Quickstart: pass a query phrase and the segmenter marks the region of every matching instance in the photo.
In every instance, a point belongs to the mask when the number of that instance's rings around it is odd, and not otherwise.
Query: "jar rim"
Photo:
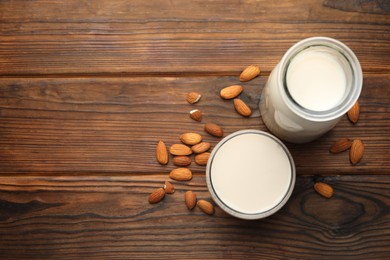
[[[308,120],[320,122],[332,120],[338,118],[345,113],[352,107],[359,97],[361,92],[363,79],[361,66],[356,56],[350,48],[343,43],[335,39],[327,37],[312,37],[300,41],[295,44],[285,53],[280,62],[280,68],[277,77],[278,84],[282,98],[286,104],[295,114]],[[314,111],[303,107],[294,100],[288,92],[288,89],[285,83],[285,79],[288,67],[293,58],[302,51],[315,46],[324,46],[333,49],[342,55],[348,63],[352,72],[352,79],[351,90],[339,107],[323,111]]]

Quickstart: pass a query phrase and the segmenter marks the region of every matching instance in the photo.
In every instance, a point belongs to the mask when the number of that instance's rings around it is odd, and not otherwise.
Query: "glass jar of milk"
[[[360,94],[362,86],[362,72],[360,64],[354,53],[344,44],[334,39],[325,37],[313,37],[301,41],[292,46],[285,54],[280,62],[273,70],[262,93],[259,106],[264,123],[271,132],[282,140],[295,143],[309,142],[319,137],[334,127],[340,119],[353,105],[357,100]]]

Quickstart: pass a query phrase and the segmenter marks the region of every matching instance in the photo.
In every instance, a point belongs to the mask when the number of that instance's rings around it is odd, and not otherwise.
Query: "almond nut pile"
[[[226,99],[224,100],[229,100],[233,99],[233,105],[237,113],[244,117],[248,117],[252,115],[252,111],[251,108],[241,99],[237,97],[243,92],[243,87],[240,85],[232,85],[227,87],[226,87],[221,90],[220,93],[221,98]],[[258,66],[254,65],[250,65],[242,72],[240,76],[240,80],[241,82],[245,82],[250,80],[256,77],[260,74],[260,69]]]
[[[353,140],[353,141],[348,138],[341,138],[338,140],[331,146],[329,151],[332,153],[340,153],[349,149],[350,149],[349,156],[350,162],[353,166],[354,165],[358,164],[361,160],[363,156],[365,147],[362,141],[363,140],[357,139]]]
[[[176,181],[190,181],[193,176],[192,171],[187,167],[192,164],[193,159],[197,165],[205,166],[210,156],[211,143],[203,141],[203,138],[200,134],[191,132],[180,134],[179,139],[181,143],[173,143],[168,149],[164,141],[160,140],[156,147],[156,160],[162,165],[168,164],[170,155],[171,155],[173,164],[178,167],[173,169],[169,174],[170,178]],[[191,191],[187,191],[185,194],[185,203],[188,209],[191,210],[197,205],[204,213],[211,215],[215,212],[213,204],[206,200],[197,200],[195,193]],[[163,188],[158,188],[149,195],[149,203],[153,204],[162,201],[166,194],[171,194],[175,191],[173,185],[167,180]],[[204,126],[204,131],[209,134],[215,137],[222,138],[224,133],[223,130],[219,125],[212,123],[206,123]],[[186,95],[187,103],[194,104],[200,100],[201,96],[198,92],[192,92]],[[201,112],[198,110],[191,110],[190,117],[197,121],[201,122]],[[194,158],[191,158],[192,154]]]
[[[353,140],[349,138],[340,138],[330,147],[329,152],[335,154],[337,154],[349,150],[349,160],[352,165],[357,165],[362,159],[365,150],[365,146],[361,139],[355,139]],[[320,182],[316,182],[314,186],[315,191],[321,195],[326,198],[331,198],[334,192],[333,188],[328,184]],[[360,114],[360,106],[358,101],[356,101],[352,108],[347,112],[347,116],[351,123],[355,124],[358,122]]]
[[[188,167],[192,162],[194,160],[197,165],[204,166],[206,165],[210,155],[209,149],[211,148],[211,143],[203,141],[203,137],[197,133],[188,133],[184,133],[179,136],[180,143],[172,144],[169,148],[169,150],[164,142],[160,140],[156,147],[156,160],[162,165],[167,165],[171,154],[173,164],[179,167],[172,169],[168,176],[173,180],[178,181],[190,181],[194,175]],[[185,194],[185,203],[188,209],[191,210],[197,205],[203,212],[210,215],[214,214],[214,206],[209,202],[205,200],[197,200],[195,193],[188,191]],[[166,194],[171,194],[175,191],[173,185],[167,180],[163,188],[159,188],[153,191],[149,196],[149,203],[154,204],[163,200]],[[214,136],[221,137],[223,136],[223,131],[221,127],[215,124],[210,123],[205,125],[205,131]],[[193,160],[190,156],[194,155]]]
[[[164,141],[160,140],[156,147],[156,161],[162,165],[168,165],[171,156],[173,164],[178,167],[169,172],[169,176],[172,180],[179,181],[190,181],[193,176],[192,172],[188,167],[193,161],[198,165],[203,166],[207,165],[208,160],[210,156],[211,143],[203,141],[203,137],[199,133],[187,132],[179,136],[180,143],[174,143],[168,148]],[[233,105],[237,113],[245,117],[249,117],[252,113],[250,107],[243,101],[237,97],[243,92],[243,87],[238,84],[223,88],[220,92],[220,97],[227,100],[233,99]],[[206,200],[202,199],[198,199],[193,191],[186,191],[184,198],[185,204],[190,211],[197,205],[200,210],[209,215],[214,214],[215,210],[213,204]],[[163,200],[166,194],[173,194],[175,190],[171,182],[166,181],[163,187],[158,188],[149,195],[149,203],[154,204]],[[239,78],[241,82],[245,82],[257,77],[260,73],[260,68],[255,65],[250,65],[242,71]],[[210,135],[219,138],[224,137],[224,131],[220,126],[214,123],[209,122],[204,124],[204,131]],[[198,103],[203,96],[198,92],[194,91],[186,94],[186,101],[191,105]],[[197,122],[201,122],[203,118],[203,113],[198,109],[194,109],[189,112],[190,118]]]
[[[162,188],[158,188],[152,192],[149,196],[149,200],[148,198],[149,203],[154,204],[160,202],[165,196],[165,194],[173,194],[175,190],[174,189],[173,185],[168,181],[165,181],[164,187]]]
[[[343,152],[349,149],[350,149],[349,156],[350,162],[353,166],[354,165],[358,164],[361,160],[363,156],[365,148],[365,147],[361,139],[356,139],[352,140],[348,138],[341,138],[335,142],[329,149],[330,153],[334,153],[335,154]],[[358,121],[360,113],[360,106],[357,100],[356,102],[351,109],[347,112],[347,116],[350,121],[355,125]]]

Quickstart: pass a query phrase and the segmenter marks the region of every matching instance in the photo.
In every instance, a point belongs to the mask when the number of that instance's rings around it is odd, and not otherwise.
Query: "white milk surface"
[[[281,145],[269,137],[259,134],[251,133],[249,134],[237,135],[222,145],[213,158],[210,170],[211,183],[217,196],[229,207],[242,213],[249,214],[261,213],[271,209],[280,203],[288,191],[292,178],[292,171],[290,162],[288,156]]]
[[[346,78],[344,70],[337,57],[328,52],[321,50],[321,47],[315,47],[302,51],[293,58],[288,68],[286,80],[288,89],[293,99],[304,108],[315,111],[326,111],[338,105],[342,99],[346,90]]]

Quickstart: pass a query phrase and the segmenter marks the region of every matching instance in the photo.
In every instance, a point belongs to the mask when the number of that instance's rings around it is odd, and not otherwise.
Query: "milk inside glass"
[[[291,156],[284,145],[273,136],[267,133],[256,130],[239,131],[227,137],[218,144],[214,149],[209,160],[206,171],[208,187],[213,198],[220,207],[230,214],[234,216],[246,219],[253,219],[262,218],[272,214],[281,208],[291,194],[295,180],[295,167]]]
[[[350,109],[357,100],[360,94],[362,86],[362,73],[360,64],[354,53],[344,44],[334,39],[323,37],[312,37],[297,43],[288,50],[276,67],[272,71],[262,92],[259,106],[263,121],[269,130],[282,140],[295,143],[303,143],[315,140],[334,127],[345,113]]]

